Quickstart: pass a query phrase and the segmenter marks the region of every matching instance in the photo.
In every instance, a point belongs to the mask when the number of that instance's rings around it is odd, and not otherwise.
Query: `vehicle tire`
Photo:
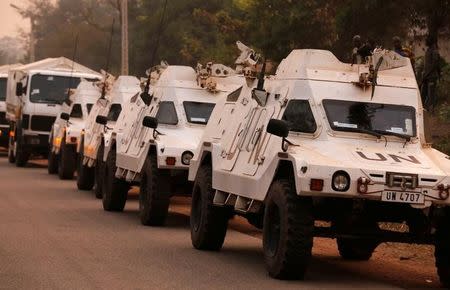
[[[104,169],[104,175],[102,189],[102,199],[103,207],[105,211],[123,211],[127,198],[127,194],[129,189],[129,185],[123,180],[116,178],[115,175],[117,169],[116,164],[116,155],[115,148],[112,148],[108,155],[108,157]]]
[[[17,167],[25,167],[29,159],[30,155],[30,154],[25,148],[23,144],[22,131],[20,127],[21,126],[17,126],[16,131],[15,141],[14,145],[15,149],[15,155],[14,153],[15,159],[15,163]]]
[[[48,154],[48,173],[51,174],[57,174],[58,172],[58,156],[50,149],[49,153]]]
[[[170,199],[170,180],[164,176],[165,172],[158,169],[157,164],[157,159],[154,154],[150,154],[146,160],[143,167],[140,187],[139,204],[139,213],[141,222],[143,225],[156,226],[160,226],[164,224],[168,214]]]
[[[89,167],[86,163],[86,165],[83,164],[84,154],[84,140],[82,140],[80,146],[80,151],[78,155],[77,170],[77,186],[79,190],[88,191],[92,190],[94,186],[95,178],[94,167]]]
[[[338,251],[339,251],[341,257],[346,260],[362,261],[366,261],[371,258],[373,253],[379,244],[379,242],[375,240],[371,239],[353,238],[342,238],[338,237],[337,240]],[[376,222],[366,221],[363,217],[359,217],[357,222],[346,222],[341,226],[345,226],[345,229],[354,229],[362,231],[370,232],[374,232],[379,230],[378,224]]]
[[[313,242],[314,223],[312,198],[306,197],[300,197],[296,195],[295,186],[288,180],[281,179],[273,182],[269,190],[268,197],[266,201],[264,216],[263,235],[263,250],[266,267],[270,276],[279,279],[303,279],[311,259]]]
[[[48,158],[48,173],[51,174],[57,174],[58,172],[58,160],[57,155],[53,152],[52,147],[53,149],[53,135],[50,139]]]
[[[105,168],[105,162],[103,161],[104,147],[103,142],[102,142],[99,147],[98,152],[97,150],[96,164],[94,170],[95,178],[95,185],[94,189],[95,191],[95,195],[97,199],[101,199],[103,195],[103,191],[102,191],[104,175],[105,171],[104,166]]]
[[[12,164],[16,163],[15,162],[14,146],[14,142],[15,143],[13,138],[10,134],[8,138],[9,142],[8,143],[8,162]],[[13,128],[10,128],[10,133],[12,129]]]
[[[435,241],[435,263],[440,281],[443,286],[448,289],[450,288],[450,223],[450,208],[445,208],[444,212],[444,216],[440,219],[436,226]]]
[[[65,136],[64,136],[61,142],[59,158],[58,159],[58,174],[60,179],[63,180],[69,180],[73,179],[75,170],[76,162],[76,151],[74,146],[72,145],[67,145],[65,140]]]
[[[229,207],[220,207],[212,205],[215,191],[212,187],[212,169],[210,165],[202,165],[199,169],[194,183],[192,196],[190,222],[192,244],[196,249],[205,250],[217,251],[222,248],[226,234],[229,220],[232,215],[232,209]]]

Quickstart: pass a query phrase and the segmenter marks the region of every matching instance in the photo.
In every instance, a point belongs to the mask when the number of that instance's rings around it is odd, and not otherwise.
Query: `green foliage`
[[[441,138],[438,142],[437,141],[434,145],[435,148],[440,151],[446,153],[444,154],[450,155],[450,137],[443,137],[445,138]]]
[[[147,68],[161,60],[166,60],[171,64],[183,64],[194,65],[198,62],[214,61],[232,64],[237,52],[234,44],[239,39],[278,63],[294,48],[315,48],[330,49],[341,59],[347,58],[351,48],[351,40],[354,34],[360,34],[364,39],[372,38],[380,45],[390,48],[393,35],[405,36],[411,27],[427,28],[431,26],[433,33],[449,25],[449,0],[411,0],[406,4],[400,0],[301,0],[168,0],[168,7],[162,31],[158,31],[165,0],[128,0],[129,10],[130,63],[131,74],[142,74]],[[25,17],[34,17],[36,25],[37,46],[36,53],[38,58],[64,55],[68,57],[72,57],[75,36],[79,34],[79,50],[77,60],[95,69],[105,68],[106,58],[105,53],[108,44],[110,25],[114,17],[116,21],[111,72],[117,74],[120,66],[120,12],[117,0],[29,0],[30,5],[19,12]],[[155,59],[152,59],[158,33],[160,37],[160,43]]]

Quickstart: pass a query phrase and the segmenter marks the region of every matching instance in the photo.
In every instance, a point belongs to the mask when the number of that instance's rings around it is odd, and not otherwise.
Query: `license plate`
[[[39,145],[40,143],[40,139],[38,138],[31,138],[30,140],[30,144],[35,145]]]
[[[413,192],[409,192],[387,191],[383,191],[382,196],[382,201],[391,202],[401,203],[418,204],[424,204],[425,200],[425,196],[421,193]]]

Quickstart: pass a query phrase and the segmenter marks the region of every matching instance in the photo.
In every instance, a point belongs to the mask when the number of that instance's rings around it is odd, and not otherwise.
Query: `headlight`
[[[348,190],[350,186],[350,178],[348,174],[344,171],[338,171],[334,173],[332,179],[332,186],[333,190],[343,192]]]
[[[184,165],[189,165],[191,160],[193,157],[194,156],[192,152],[188,151],[187,151],[183,153],[182,156],[181,160]]]

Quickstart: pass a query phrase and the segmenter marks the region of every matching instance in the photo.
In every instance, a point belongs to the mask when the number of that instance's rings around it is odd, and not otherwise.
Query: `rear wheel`
[[[75,146],[71,145],[67,145],[65,140],[65,136],[64,136],[61,142],[60,151],[58,162],[58,174],[60,179],[64,180],[68,180],[73,179],[75,170],[76,162],[76,153]]]
[[[129,189],[129,185],[123,180],[116,178],[115,175],[117,169],[116,164],[116,155],[115,148],[112,148],[108,155],[108,157],[104,169],[104,176],[102,190],[102,197],[103,207],[105,211],[123,211],[127,198],[127,194]]]
[[[139,204],[141,224],[146,225],[158,226],[163,225],[167,217],[170,200],[170,181],[162,170],[158,170],[156,156],[152,154],[148,156],[144,165],[140,188]]]
[[[194,184],[192,196],[190,221],[191,235],[191,240],[194,247],[201,250],[212,250],[216,251],[222,248],[226,234],[229,220],[232,214],[232,209],[228,207],[220,207],[212,205],[215,191],[212,187],[212,169],[210,165],[202,165],[197,174]]]
[[[313,243],[313,231],[314,227],[313,206],[311,198],[301,197],[297,196],[295,190],[295,186],[287,180],[276,180],[271,185],[266,203],[264,215],[263,234],[263,250],[266,267],[270,276],[279,279],[303,279],[306,271],[311,259],[311,254]]]
[[[450,288],[450,223],[450,209],[446,208],[443,216],[438,223],[436,227],[435,242],[435,263],[440,281],[442,285],[446,288]]]
[[[105,168],[104,170],[105,164],[104,160],[103,162],[104,147],[103,142],[102,142],[97,152],[96,163],[94,171],[95,177],[95,194],[96,198],[101,199],[103,194],[103,189],[102,191]]]
[[[337,244],[339,252],[342,258],[348,260],[357,260],[362,261],[369,260],[379,243],[378,241],[372,239],[354,238],[337,238]],[[337,224],[338,227],[342,227],[344,230],[348,229],[352,229],[357,232],[361,233],[362,232],[373,233],[379,230],[378,224],[375,222],[369,221],[360,216],[357,220],[355,218],[351,221],[344,222],[343,224]]]
[[[77,186],[79,190],[80,190],[88,191],[93,189],[95,178],[94,171],[94,167],[90,167],[86,164],[83,164],[84,156],[84,138],[81,142],[80,147],[80,151],[78,155],[77,172]]]

